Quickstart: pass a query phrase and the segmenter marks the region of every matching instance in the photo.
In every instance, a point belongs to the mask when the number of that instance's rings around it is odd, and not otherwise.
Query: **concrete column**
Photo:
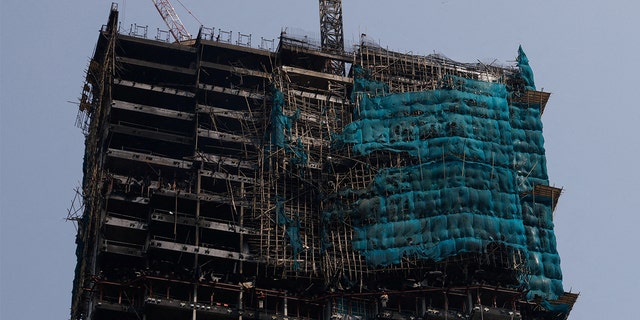
[[[285,292],[285,295],[283,299],[283,314],[285,317],[288,316],[288,300]]]

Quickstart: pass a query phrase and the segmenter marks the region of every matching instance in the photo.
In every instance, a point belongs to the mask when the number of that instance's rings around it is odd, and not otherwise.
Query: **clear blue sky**
[[[553,93],[543,117],[549,175],[552,183],[565,189],[555,214],[556,233],[562,262],[565,291],[582,292],[571,319],[602,319],[615,315],[625,319],[637,318],[635,292],[640,286],[638,236],[640,210],[637,201],[640,172],[634,166],[640,155],[638,77],[640,73],[640,41],[638,37],[640,2],[631,0],[595,1],[566,1],[463,0],[408,1],[344,0],[345,37],[349,42],[356,41],[359,33],[365,33],[390,49],[421,54],[438,52],[456,60],[468,62],[496,60],[512,64],[520,44],[524,47],[534,71],[537,86]],[[111,1],[85,0],[53,1],[1,0],[0,13],[0,319],[68,319],[75,262],[75,227],[63,219],[74,195],[73,189],[80,184],[84,144],[81,132],[74,125],[77,106],[66,101],[77,101],[82,89],[84,71],[92,54],[100,26],[107,21]],[[284,26],[319,34],[318,2],[310,0],[229,1],[181,0],[205,25],[253,34],[255,44],[261,37],[276,38]],[[130,24],[149,25],[150,34],[155,35],[156,27],[165,28],[150,0],[119,0],[122,27],[127,30]],[[196,34],[199,23],[182,8],[177,0],[171,0],[189,31]]]

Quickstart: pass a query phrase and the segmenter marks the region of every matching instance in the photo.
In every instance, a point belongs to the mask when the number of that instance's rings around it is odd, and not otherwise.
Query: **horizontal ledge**
[[[126,80],[119,79],[115,79],[114,84],[118,85],[125,86],[147,90],[157,92],[170,94],[188,97],[195,97],[194,93],[182,90],[162,86],[154,85]]]
[[[346,84],[350,84],[354,81],[349,77],[342,76],[326,73],[315,71],[294,67],[288,66],[281,66],[281,70],[287,73],[292,73],[305,76],[324,79],[330,81],[340,82]]]
[[[246,68],[220,64],[206,61],[202,61],[201,66],[203,67],[222,70],[237,74],[265,78],[267,79],[271,77],[271,74],[261,71]]]
[[[110,124],[110,132],[118,133],[145,138],[162,141],[187,145],[191,145],[193,142],[193,138],[187,137],[181,135],[164,132],[158,130],[144,129],[136,127],[129,126],[124,124]]]
[[[105,224],[113,226],[126,228],[140,230],[148,230],[148,224],[144,222],[135,220],[128,219],[117,217],[107,214],[105,220]]]
[[[171,158],[154,155],[147,154],[136,152],[124,150],[113,149],[109,148],[107,152],[107,156],[123,159],[137,161],[145,163],[149,163],[171,167],[189,169],[192,167],[192,163],[188,161],[179,160]]]
[[[250,208],[252,205],[251,201],[247,200],[237,199],[233,199],[229,197],[215,194],[206,193],[202,192],[198,194],[185,192],[180,190],[160,189],[156,189],[158,190],[153,190],[153,194],[156,195],[171,197],[177,197],[182,199],[193,200],[199,200],[209,202],[213,202],[223,204],[229,204],[233,203],[235,206],[239,206],[247,208]]]
[[[259,145],[259,141],[257,139],[253,139],[238,135],[220,132],[218,131],[198,128],[197,132],[199,137],[207,138],[224,141],[230,142],[243,143],[255,145]]]
[[[230,174],[223,172],[218,172],[207,170],[200,170],[199,173],[201,176],[214,178],[215,179],[227,180],[232,181],[239,182],[243,183],[256,184],[257,180],[253,178]]]
[[[219,249],[195,246],[195,245],[182,244],[168,241],[158,240],[150,240],[149,244],[149,248],[155,248],[174,251],[187,253],[198,254],[220,258],[237,260],[244,261],[253,260],[253,256],[249,254],[244,254],[237,252]]]
[[[150,39],[143,37],[121,33],[118,33],[118,40],[120,41],[135,42],[141,45],[148,45],[156,47],[162,47],[166,49],[183,51],[186,53],[190,53],[195,55],[197,53],[197,49],[192,46],[188,46],[174,42],[169,42],[159,41],[156,39]]]
[[[235,89],[217,86],[205,84],[199,84],[199,89],[215,92],[239,96],[241,97],[257,99],[264,99],[265,95],[241,89]]]
[[[331,96],[319,93],[316,93],[305,91],[293,89],[289,89],[287,92],[300,97],[303,97],[327,102],[344,103],[348,103],[348,101],[332,95]]]
[[[317,56],[339,61],[346,62],[352,62],[353,58],[352,54],[348,52],[342,52],[342,54],[331,53],[314,48],[312,44],[292,38],[291,39],[285,36],[281,38],[280,47],[282,48],[278,51],[283,51],[285,50],[306,53]]]
[[[232,233],[249,234],[255,234],[256,232],[249,228],[241,227],[236,224],[229,222],[216,221],[202,217],[199,219],[181,214],[177,214],[163,213],[156,210],[151,214],[151,220],[160,222],[175,223],[183,225],[194,226],[198,225],[200,227],[207,229]]]
[[[255,121],[260,120],[256,116],[249,111],[243,111],[231,110],[223,108],[210,106],[200,104],[196,104],[196,112],[201,113],[213,114],[214,116],[218,116],[236,119],[248,121]]]
[[[123,243],[115,241],[103,240],[101,250],[102,252],[106,252],[118,254],[132,256],[141,257],[145,254],[144,246],[142,245]]]
[[[182,74],[195,75],[197,70],[188,68],[178,67],[174,66],[165,64],[158,63],[137,59],[118,56],[115,61],[119,62],[140,66],[148,68],[158,69],[171,72],[184,73]]]
[[[218,48],[230,50],[237,51],[247,52],[252,54],[259,55],[265,58],[269,58],[273,56],[274,53],[268,50],[261,49],[245,46],[234,44],[221,40],[217,41],[215,40],[201,39],[201,44],[208,47],[213,48]]]
[[[221,156],[213,154],[201,152],[197,152],[193,159],[194,160],[199,160],[208,163],[214,163],[230,167],[248,169],[255,170],[259,169],[257,163],[224,156]]]
[[[192,121],[195,117],[194,113],[183,112],[157,107],[118,100],[114,100],[112,103],[112,107],[118,109],[131,111],[175,119],[182,120]]]

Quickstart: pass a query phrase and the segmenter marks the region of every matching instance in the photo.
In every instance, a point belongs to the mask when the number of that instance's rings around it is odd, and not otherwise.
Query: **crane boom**
[[[344,44],[343,25],[341,0],[319,0],[320,10],[321,38],[321,49],[334,53],[342,53],[344,50]],[[344,75],[345,69],[344,63],[339,61],[332,60],[326,65],[327,72],[339,75]]]
[[[179,43],[192,38],[179,18],[174,8],[168,0],[152,0],[156,8],[168,27],[170,32],[175,40]]]

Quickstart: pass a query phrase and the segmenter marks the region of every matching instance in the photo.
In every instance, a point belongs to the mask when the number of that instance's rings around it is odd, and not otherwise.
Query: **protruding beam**
[[[511,102],[520,104],[529,105],[539,105],[540,109],[540,114],[542,115],[544,111],[550,96],[549,92],[526,90],[523,94],[519,96],[515,96],[511,98]]]

